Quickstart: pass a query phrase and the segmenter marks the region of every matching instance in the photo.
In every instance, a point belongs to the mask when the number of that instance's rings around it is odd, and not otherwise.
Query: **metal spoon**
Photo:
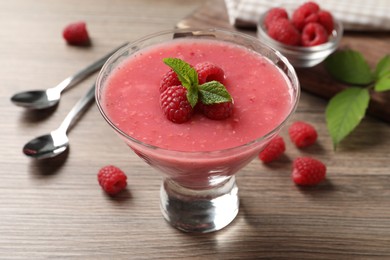
[[[69,140],[67,136],[67,132],[69,128],[81,112],[84,111],[93,99],[95,95],[95,83],[91,88],[75,105],[67,115],[61,124],[57,129],[53,131],[48,134],[40,136],[32,140],[26,144],[23,148],[23,153],[28,156],[34,158],[38,159],[42,159],[54,157],[62,153],[68,148],[69,144]]]
[[[11,97],[11,101],[16,105],[30,109],[45,109],[54,106],[59,102],[62,91],[69,87],[73,86],[94,72],[100,69],[108,58],[119,49],[127,44],[127,42],[117,48],[87,67],[80,71],[74,75],[67,78],[60,83],[56,86],[52,88],[45,90],[39,90],[27,91],[18,93]]]

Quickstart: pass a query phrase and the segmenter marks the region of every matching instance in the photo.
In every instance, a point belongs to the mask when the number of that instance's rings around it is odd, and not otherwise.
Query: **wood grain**
[[[318,144],[303,150],[296,149],[289,140],[286,127],[281,134],[286,141],[287,151],[281,159],[267,166],[255,159],[237,175],[241,206],[237,219],[225,229],[215,233],[200,235],[185,234],[170,227],[163,219],[159,209],[159,190],[161,177],[126,147],[103,120],[94,104],[69,133],[71,145],[69,152],[59,158],[43,161],[33,161],[23,155],[21,150],[25,142],[58,126],[69,110],[94,81],[94,77],[89,78],[65,93],[58,107],[51,111],[32,113],[12,105],[9,100],[13,93],[24,90],[50,87],[90,63],[126,40],[134,40],[146,34],[175,27],[194,19],[199,26],[228,26],[222,15],[224,8],[222,1],[213,1],[204,5],[205,1],[175,0],[115,0],[82,1],[15,0],[0,2],[0,57],[0,99],[0,132],[2,146],[0,152],[0,259],[359,259],[390,259],[390,133],[388,124],[368,116],[352,135],[343,142],[337,152],[332,151],[332,144],[326,130],[324,115],[325,99],[303,92],[294,120],[304,120],[313,124],[319,132]],[[312,156],[326,163],[328,169],[326,181],[315,188],[298,188],[290,179],[291,163],[297,156]],[[108,197],[101,191],[96,179],[97,170],[107,164],[115,164],[126,172],[129,184],[126,192],[115,198]],[[86,20],[92,39],[92,47],[78,48],[66,45],[60,36],[63,25],[76,20]],[[355,44],[352,37],[349,44]]]

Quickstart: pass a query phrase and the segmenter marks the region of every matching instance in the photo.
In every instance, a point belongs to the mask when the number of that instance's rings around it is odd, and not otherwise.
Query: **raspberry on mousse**
[[[234,103],[222,82],[223,83],[225,79],[225,74],[223,69],[217,65],[210,62],[206,62],[198,63],[193,67],[182,60],[173,58],[168,58],[168,64],[172,69],[164,74],[160,84],[160,105],[167,119],[175,123],[184,123],[190,120],[193,114],[199,111],[205,116],[210,119],[217,120],[222,120],[232,116]],[[176,70],[173,68],[177,66]]]

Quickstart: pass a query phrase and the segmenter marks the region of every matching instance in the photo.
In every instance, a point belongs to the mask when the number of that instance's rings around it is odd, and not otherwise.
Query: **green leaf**
[[[390,90],[390,71],[386,74],[382,75],[379,79],[375,84],[374,89],[375,91],[380,92]]]
[[[198,75],[195,69],[190,66],[189,64],[182,60],[177,58],[164,58],[163,60],[165,64],[169,66],[177,75],[179,80],[182,84],[187,90],[187,99],[192,107],[195,107],[198,101]]]
[[[177,74],[178,78],[184,87],[186,87],[188,91],[193,86],[197,86],[198,84],[198,76],[196,70],[189,65],[189,64],[182,60],[177,58],[164,58],[163,60],[165,64],[172,68],[173,71]]]
[[[199,86],[200,99],[202,103],[207,105],[212,104],[219,103],[228,102],[232,101],[232,98],[226,89],[224,85],[217,81],[211,81],[203,84]]]
[[[327,127],[330,134],[332,138],[334,147],[336,149],[338,143],[351,133],[360,122],[364,116],[370,100],[369,92],[367,88],[351,87],[344,90],[333,97],[329,102],[326,109],[326,115]]]
[[[186,97],[190,104],[192,108],[194,108],[198,102],[199,97],[198,92],[199,94],[197,87],[191,89],[194,89],[190,91],[187,91]]]
[[[334,77],[339,80],[350,84],[365,85],[371,83],[374,79],[373,75],[368,64],[364,58],[361,53],[353,50],[346,50],[344,51],[339,51],[332,54],[325,60],[325,67],[330,74]]]
[[[386,55],[380,60],[376,67],[375,71],[375,75],[377,79],[384,77],[385,75],[390,73],[390,55]]]

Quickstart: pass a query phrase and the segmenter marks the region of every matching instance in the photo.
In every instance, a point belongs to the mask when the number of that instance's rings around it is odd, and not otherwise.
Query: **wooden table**
[[[12,105],[8,99],[17,91],[50,87],[100,57],[126,40],[133,40],[149,33],[172,28],[206,1],[160,0],[116,0],[83,1],[14,0],[0,2],[0,79],[1,153],[0,182],[0,259],[262,259],[390,259],[390,133],[388,123],[368,116],[353,134],[344,141],[337,152],[332,151],[331,140],[326,130],[324,115],[326,100],[303,91],[297,112],[293,120],[304,120],[314,124],[320,134],[317,144],[307,149],[297,150],[288,140],[286,128],[282,132],[287,144],[287,152],[282,159],[268,166],[256,159],[237,175],[241,204],[239,215],[233,223],[219,232],[199,235],[186,234],[172,228],[163,220],[159,208],[159,197],[160,176],[127,148],[103,120],[95,106],[91,107],[69,134],[71,145],[68,154],[52,160],[36,161],[24,156],[21,151],[24,144],[33,137],[46,133],[57,127],[72,106],[94,81],[94,77],[90,77],[64,94],[59,107],[50,111],[33,113]],[[303,189],[294,185],[290,178],[292,159],[302,155],[312,156],[325,162],[328,168],[327,180],[317,187]],[[106,164],[115,164],[128,174],[128,190],[116,198],[110,198],[101,191],[96,178],[97,171]],[[61,37],[62,30],[66,23],[85,19],[92,39],[92,47],[79,48],[66,45]]]

